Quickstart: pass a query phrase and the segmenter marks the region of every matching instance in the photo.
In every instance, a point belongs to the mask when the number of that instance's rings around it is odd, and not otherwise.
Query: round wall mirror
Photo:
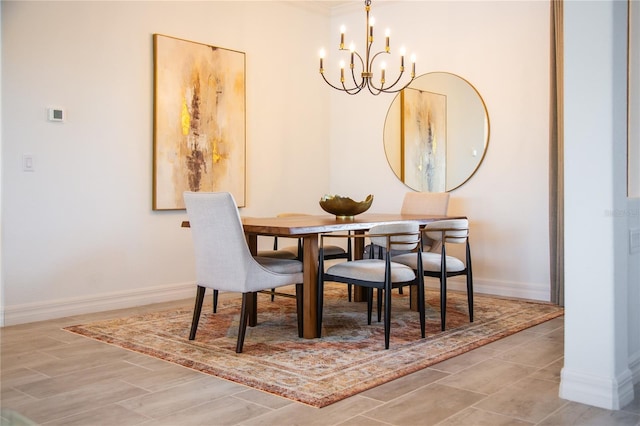
[[[485,104],[477,90],[466,80],[454,74],[442,72],[434,72],[419,76],[406,88],[396,95],[388,111],[384,128],[384,146],[387,159],[396,176],[409,187],[417,191],[426,192],[446,192],[457,188],[469,180],[481,164],[485,154],[489,138],[489,119]]]

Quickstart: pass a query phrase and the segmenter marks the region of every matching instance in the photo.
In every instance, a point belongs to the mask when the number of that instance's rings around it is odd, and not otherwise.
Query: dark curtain
[[[551,0],[550,5],[551,20],[550,25],[551,34],[550,41],[550,98],[549,179],[549,194],[550,270],[551,302],[564,307],[564,170],[563,89],[563,0]]]

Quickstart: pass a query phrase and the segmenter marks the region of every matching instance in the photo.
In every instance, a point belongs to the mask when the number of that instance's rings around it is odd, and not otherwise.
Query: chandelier
[[[339,51],[350,51],[350,61],[349,65],[352,82],[345,83],[345,60],[340,61],[340,85],[334,85],[327,78],[324,73],[323,63],[325,55],[324,48],[320,52],[320,66],[319,71],[326,83],[335,89],[354,96],[366,87],[372,95],[383,93],[396,93],[407,87],[415,79],[415,55],[411,55],[411,73],[410,80],[402,86],[397,86],[405,71],[405,51],[403,47],[400,51],[400,61],[399,74],[392,84],[386,86],[386,63],[381,61],[379,85],[374,81],[373,64],[377,57],[382,54],[390,54],[390,34],[387,28],[385,49],[374,54],[371,51],[374,39],[374,19],[369,17],[371,0],[365,0],[366,24],[366,39],[364,57],[355,50],[355,46],[352,41],[349,48],[345,48],[345,26],[341,27]],[[356,79],[356,56],[359,60],[360,80]]]

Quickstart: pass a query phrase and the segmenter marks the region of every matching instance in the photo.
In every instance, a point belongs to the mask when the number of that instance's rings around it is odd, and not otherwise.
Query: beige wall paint
[[[328,163],[328,93],[317,79],[315,52],[308,47],[324,43],[327,17],[307,8],[274,2],[17,2],[2,2],[3,66],[3,108],[3,227],[4,315],[7,323],[30,321],[75,313],[191,296],[194,271],[190,231],[179,228],[185,212],[155,212],[151,211],[153,78],[152,33],[159,33],[246,52],[247,62],[247,206],[241,213],[249,215],[273,215],[283,210],[321,212],[316,201],[329,190]],[[67,111],[66,123],[52,123],[45,120],[48,106],[61,106]],[[27,173],[21,170],[22,153],[32,153],[36,171]]]
[[[362,8],[351,4],[336,8],[330,17],[308,3],[258,2],[3,2],[3,219],[4,310],[11,323],[192,295],[193,265],[190,235],[178,227],[184,212],[151,212],[152,101],[153,97],[151,34],[159,33],[247,52],[247,205],[242,215],[274,215],[282,211],[321,212],[316,201],[326,192],[362,198],[370,192],[376,195],[372,211],[397,211],[407,188],[396,179],[386,162],[382,140],[383,121],[392,96],[348,96],[330,91],[317,73],[319,47],[334,55],[339,24],[346,23],[359,42],[364,25]],[[485,161],[471,181],[452,193],[451,212],[471,218],[476,289],[480,292],[548,299],[547,164],[548,9],[545,2],[405,2],[373,3],[381,34],[387,25],[392,29],[392,47],[402,42],[418,55],[418,72],[443,71],[455,73],[470,81],[485,99],[491,122],[491,138]],[[52,105],[65,107],[68,119],[64,124],[46,122],[46,108]],[[23,173],[19,161],[25,151],[35,155],[36,172]]]
[[[486,103],[491,127],[490,141],[484,162],[470,181],[451,193],[450,213],[467,215],[470,220],[475,289],[482,292],[549,300],[548,203],[548,159],[549,7],[547,2],[425,2],[372,3],[372,11],[380,37],[387,26],[392,30],[392,47],[404,44],[409,52],[417,52],[417,73],[444,71],[460,75],[476,87]],[[331,187],[338,194],[360,197],[373,192],[375,199],[371,211],[398,211],[405,193],[410,190],[395,177],[387,163],[383,147],[383,124],[394,95],[367,95],[349,96],[336,92],[331,92]],[[348,44],[352,38],[357,45],[364,45],[362,8],[351,8],[331,19],[332,46],[326,46],[328,54],[335,56],[340,25],[346,24]],[[394,75],[398,57],[390,55],[387,75]],[[326,65],[327,73],[334,69]]]

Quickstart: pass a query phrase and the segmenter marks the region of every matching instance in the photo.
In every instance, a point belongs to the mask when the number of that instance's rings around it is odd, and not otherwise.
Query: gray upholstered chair
[[[280,242],[277,236],[273,240],[273,248],[270,250],[262,250],[258,251],[257,255],[263,257],[268,257],[282,259],[294,259],[301,260],[301,248],[299,239],[296,239],[297,243],[296,245],[288,245],[284,247],[280,247],[279,244]],[[297,215],[293,213],[282,213],[277,216],[280,217],[287,217]]]
[[[450,193],[446,192],[407,192],[404,197],[400,212],[402,214],[410,215],[413,214],[423,215],[446,216],[450,197]],[[424,235],[422,237],[422,250],[426,252],[439,252],[441,245],[440,241],[435,241]],[[382,259],[383,253],[382,247],[377,246],[372,246],[368,249],[371,250],[371,255]],[[403,287],[398,288],[399,293],[403,294]]]
[[[434,241],[442,243],[441,252],[422,252],[422,264],[418,263],[415,256],[408,254],[402,254],[392,257],[392,261],[406,265],[417,271],[421,266],[425,276],[439,278],[440,282],[441,328],[445,331],[446,317],[447,287],[447,278],[466,274],[466,282],[469,314],[470,322],[473,322],[473,284],[471,258],[469,239],[469,228],[467,219],[453,219],[436,221],[428,224],[423,230],[424,234]],[[446,255],[446,244],[465,244],[466,259],[463,261],[457,257]]]
[[[298,334],[302,337],[302,284],[303,280],[302,263],[296,260],[265,258],[252,256],[246,241],[241,221],[234,198],[231,194],[226,192],[212,193],[184,192],[184,199],[194,244],[195,254],[197,292],[189,339],[193,341],[195,337],[206,288],[217,290],[242,293],[242,304],[236,350],[237,354],[242,352],[248,317],[256,308],[256,292],[264,290],[294,284],[296,288],[298,319]]]
[[[303,252],[302,239],[297,239],[297,246],[287,246],[279,249],[279,241],[278,237],[274,237],[273,250],[264,250],[258,251],[258,256],[266,257],[270,257],[282,259],[293,259],[302,260]],[[325,245],[324,250],[324,260],[332,260],[339,259],[352,260],[352,246],[351,239],[347,239],[346,249],[339,245]],[[277,217],[291,217],[308,216],[307,214],[299,213],[281,213]],[[349,285],[348,292],[348,300],[352,301],[352,289]],[[274,288],[271,291],[271,300],[273,301],[274,297],[277,293]],[[217,294],[214,292],[214,309],[217,301]]]
[[[406,192],[401,209],[401,214],[414,214],[442,216],[446,216],[448,211],[448,206],[450,197],[450,193],[446,192]],[[439,251],[441,245],[439,241],[435,241],[423,235],[423,251]]]
[[[390,327],[391,319],[391,291],[395,286],[417,284],[419,297],[418,306],[421,328],[421,337],[425,336],[424,278],[421,270],[416,274],[411,267],[390,261],[389,253],[392,249],[406,251],[414,249],[415,253],[406,253],[414,256],[418,265],[421,265],[420,232],[418,223],[412,222],[397,223],[378,225],[371,228],[367,233],[354,235],[326,234],[320,236],[320,250],[318,276],[318,298],[317,335],[321,335],[322,326],[324,283],[328,281],[366,287],[368,291],[368,304],[367,308],[368,324],[371,324],[372,301],[374,288],[382,291],[385,303],[384,312],[385,349],[389,348]],[[329,238],[346,238],[369,238],[372,243],[386,248],[384,259],[362,259],[338,263],[324,270],[324,241]]]

